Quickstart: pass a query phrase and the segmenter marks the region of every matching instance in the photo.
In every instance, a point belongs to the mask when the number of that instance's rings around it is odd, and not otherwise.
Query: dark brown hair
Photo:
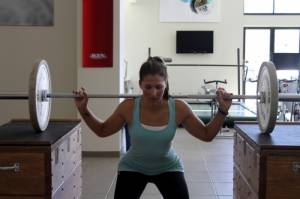
[[[163,61],[160,57],[154,56],[156,57],[149,57],[147,61],[142,64],[139,73],[139,77],[140,81],[144,81],[143,80],[146,75],[158,75],[162,77],[165,81],[166,82],[166,86],[163,97],[164,99],[168,99],[169,97],[169,88],[168,79],[167,68]]]

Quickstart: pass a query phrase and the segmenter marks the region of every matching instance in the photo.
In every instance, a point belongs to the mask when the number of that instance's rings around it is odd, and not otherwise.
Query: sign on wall
[[[163,22],[219,22],[220,20],[220,0],[160,0],[160,21]]]
[[[82,39],[82,57],[83,67],[113,67],[113,0],[82,0],[83,4],[82,11],[83,12],[82,33],[83,38]]]
[[[53,26],[53,0],[0,0],[0,25],[5,26]]]

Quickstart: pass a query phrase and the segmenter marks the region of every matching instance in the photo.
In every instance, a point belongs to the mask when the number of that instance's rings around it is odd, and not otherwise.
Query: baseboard
[[[116,151],[82,151],[82,156],[85,157],[120,157],[120,152]]]

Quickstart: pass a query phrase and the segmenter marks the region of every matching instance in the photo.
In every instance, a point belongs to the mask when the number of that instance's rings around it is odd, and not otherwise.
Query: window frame
[[[281,54],[279,53],[275,53],[274,51],[275,35],[275,30],[281,29],[279,30],[286,29],[292,29],[299,30],[300,33],[300,26],[298,27],[244,27],[243,30],[243,60],[245,60],[245,56],[246,34],[246,30],[249,29],[269,29],[270,31],[270,55],[269,59],[272,60],[273,60],[274,54]],[[300,52],[298,53],[281,53],[282,54],[300,54]],[[299,49],[300,47],[300,37],[299,39]],[[300,66],[299,69],[300,71]]]
[[[278,54],[276,53],[274,53],[274,44],[275,34],[275,30],[280,29],[293,29],[300,30],[300,26],[296,27],[277,27],[271,26],[273,27],[268,26],[264,27],[260,26],[261,27],[245,26],[243,29],[243,59],[244,61],[243,66],[245,66],[246,52],[245,53],[246,43],[246,30],[249,29],[265,29],[270,30],[270,47],[269,60],[273,60],[274,54]],[[243,83],[242,92],[244,95],[246,91],[246,84]],[[291,68],[287,69],[288,67],[286,68],[282,68],[280,69],[287,70],[295,70]],[[287,56],[289,56],[289,54],[300,54],[300,52],[298,53],[286,53]],[[298,70],[300,70],[300,63],[298,68],[295,69]],[[300,37],[299,39],[299,48],[300,46]],[[245,68],[244,69],[245,71]]]

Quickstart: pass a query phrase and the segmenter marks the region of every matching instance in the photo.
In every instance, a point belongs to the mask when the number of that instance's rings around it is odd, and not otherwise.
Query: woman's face
[[[163,77],[162,77],[159,75],[158,74],[154,75],[149,74],[149,75],[144,76],[143,80],[139,82],[141,88],[143,92],[143,96],[150,100],[155,101],[157,101],[162,100],[165,88],[166,88],[166,82]]]

